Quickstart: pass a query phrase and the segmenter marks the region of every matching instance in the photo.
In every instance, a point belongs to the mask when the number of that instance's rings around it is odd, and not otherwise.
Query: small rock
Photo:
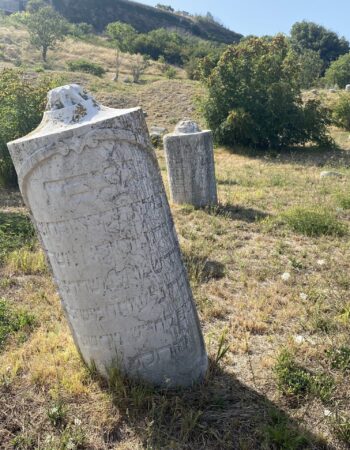
[[[331,177],[336,177],[340,178],[343,177],[343,174],[339,172],[331,171],[323,171],[322,173],[321,171],[320,177],[321,179]]]
[[[291,274],[287,272],[283,274],[281,278],[282,278],[283,281],[288,282],[291,278]]]
[[[300,293],[300,299],[305,301],[306,300],[308,299],[308,295],[305,293]]]
[[[321,266],[325,266],[326,265],[326,261],[322,259],[317,261],[317,265]]]
[[[294,338],[295,343],[300,345],[301,344],[305,342],[306,340],[304,336],[300,335],[296,336]]]
[[[346,85],[345,90],[349,92],[350,92],[350,84]]]

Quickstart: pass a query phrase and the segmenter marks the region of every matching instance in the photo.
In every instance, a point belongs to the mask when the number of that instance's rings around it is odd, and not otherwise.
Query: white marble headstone
[[[207,367],[207,357],[197,315],[157,162],[149,137],[142,110],[138,108],[119,110],[103,107],[76,85],[68,85],[49,92],[48,108],[40,126],[28,136],[8,144],[18,175],[20,188],[26,203],[30,209],[53,272],[76,345],[86,363],[95,365],[100,373],[107,377],[109,368],[118,367],[128,376],[160,386],[188,386],[204,377]]]

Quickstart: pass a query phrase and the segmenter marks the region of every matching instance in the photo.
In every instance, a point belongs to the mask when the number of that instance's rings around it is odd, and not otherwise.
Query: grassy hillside
[[[199,21],[195,21],[190,18],[184,17],[139,3],[126,0],[53,0],[52,2],[56,9],[69,20],[76,23],[85,22],[93,25],[97,31],[102,31],[108,23],[115,21],[121,21],[131,25],[140,32],[146,32],[160,28],[166,28],[177,29],[205,39],[226,43],[231,43],[239,41],[242,36],[215,23]]]

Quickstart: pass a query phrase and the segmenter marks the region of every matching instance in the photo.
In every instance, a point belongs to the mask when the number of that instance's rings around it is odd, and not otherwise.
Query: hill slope
[[[239,41],[242,36],[215,23],[204,21],[195,21],[191,18],[185,17],[142,4],[126,0],[52,0],[52,3],[57,10],[69,20],[76,23],[83,22],[92,24],[96,30],[101,31],[105,28],[108,23],[118,20],[127,23],[131,25],[140,32],[148,32],[154,29],[161,28],[168,28],[179,29],[205,39],[212,40],[229,44],[235,42]]]

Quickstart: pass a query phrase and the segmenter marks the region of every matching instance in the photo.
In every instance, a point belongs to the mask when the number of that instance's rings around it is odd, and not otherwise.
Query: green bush
[[[17,187],[17,177],[7,147],[7,142],[17,139],[27,134],[37,127],[41,121],[43,112],[46,105],[47,92],[57,85],[58,81],[44,76],[33,79],[25,75],[23,71],[16,69],[4,69],[0,74],[0,184],[7,187]]]
[[[338,126],[350,131],[350,93],[346,92],[342,93],[337,101],[333,107],[333,117],[334,123]]]
[[[326,72],[324,77],[325,83],[330,86],[334,86],[336,85],[341,88],[345,88],[346,84],[350,84],[350,53],[348,53],[340,57],[332,63]]]
[[[164,74],[168,79],[175,79],[177,75],[177,72],[175,68],[174,67],[171,67],[167,68],[167,69]]]
[[[69,70],[73,71],[74,72],[83,72],[91,74],[100,77],[106,72],[104,68],[101,66],[95,63],[88,61],[84,59],[78,59],[80,60],[71,61],[67,63]]]
[[[331,141],[327,133],[327,126],[330,122],[328,111],[316,100],[309,100],[304,104],[301,97],[298,60],[296,54],[291,51],[286,37],[280,35],[271,39],[261,38],[252,38],[226,50],[213,70],[203,70],[209,93],[204,106],[204,114],[217,142],[226,145],[241,145],[257,148],[275,148],[314,142],[320,145],[329,144]]]

